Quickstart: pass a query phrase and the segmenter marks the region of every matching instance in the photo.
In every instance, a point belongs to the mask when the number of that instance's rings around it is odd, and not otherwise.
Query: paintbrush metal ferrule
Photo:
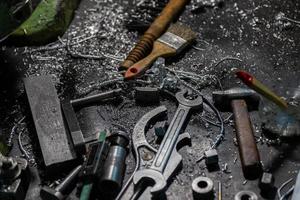
[[[177,54],[178,53],[181,52],[188,44],[188,42],[184,39],[175,34],[174,34],[170,32],[165,32],[158,40],[158,41],[167,45],[170,47],[175,49]]]

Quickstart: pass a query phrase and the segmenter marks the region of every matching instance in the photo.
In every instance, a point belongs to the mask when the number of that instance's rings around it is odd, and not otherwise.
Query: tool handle
[[[132,65],[140,60],[146,56],[151,51],[154,41],[162,35],[167,29],[169,25],[175,18],[185,6],[189,1],[190,0],[170,0],[163,10],[140,39],[139,41],[134,48],[123,62],[119,68],[119,70],[125,70],[132,66]]]
[[[146,57],[136,63],[129,68],[127,70],[125,74],[125,79],[132,79],[138,76],[142,75],[142,73],[149,69],[151,65],[158,57],[165,56],[169,56],[174,55],[176,54],[176,50],[166,45],[159,42],[155,42],[151,53]]]
[[[237,142],[238,142],[240,158],[243,172],[246,179],[255,179],[260,176],[262,171],[261,167],[260,158],[253,132],[248,111],[246,103],[244,100],[232,100],[231,104],[233,111],[235,122]]]

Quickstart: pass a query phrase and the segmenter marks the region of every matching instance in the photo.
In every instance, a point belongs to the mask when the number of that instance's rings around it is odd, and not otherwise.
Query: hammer
[[[248,89],[240,88],[234,88],[224,91],[219,91],[213,92],[213,98],[215,106],[222,111],[226,112],[230,112],[232,110],[234,117],[235,121],[236,135],[239,148],[239,152],[244,176],[247,179],[254,179],[258,178],[262,174],[262,170],[259,153],[257,148],[255,139],[253,133],[252,125],[251,124],[247,105],[249,105],[249,110],[257,110],[259,104],[260,98],[258,94],[252,90]]]

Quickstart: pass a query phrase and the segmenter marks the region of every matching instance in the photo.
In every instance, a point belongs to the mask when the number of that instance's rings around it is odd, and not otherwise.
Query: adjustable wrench
[[[152,181],[152,187],[150,190],[151,194],[153,195],[157,194],[165,189],[167,185],[167,179],[164,175],[165,170],[168,165],[171,156],[175,156],[180,157],[180,161],[182,160],[181,155],[176,152],[176,147],[180,134],[187,123],[192,110],[201,109],[203,108],[203,102],[202,97],[198,96],[192,100],[186,98],[187,90],[182,90],[176,94],[176,98],[179,104],[176,112],[171,122],[162,142],[156,155],[150,167],[146,169],[139,170],[134,174],[133,178],[133,182],[136,187],[141,181]]]

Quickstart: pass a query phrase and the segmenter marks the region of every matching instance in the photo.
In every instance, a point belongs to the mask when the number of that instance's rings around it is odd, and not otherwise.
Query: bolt
[[[78,175],[81,170],[82,166],[80,165],[74,169],[64,180],[63,182],[54,189],[46,186],[43,187],[40,192],[40,195],[43,200],[61,200],[65,199],[68,194],[73,190],[76,184]]]

